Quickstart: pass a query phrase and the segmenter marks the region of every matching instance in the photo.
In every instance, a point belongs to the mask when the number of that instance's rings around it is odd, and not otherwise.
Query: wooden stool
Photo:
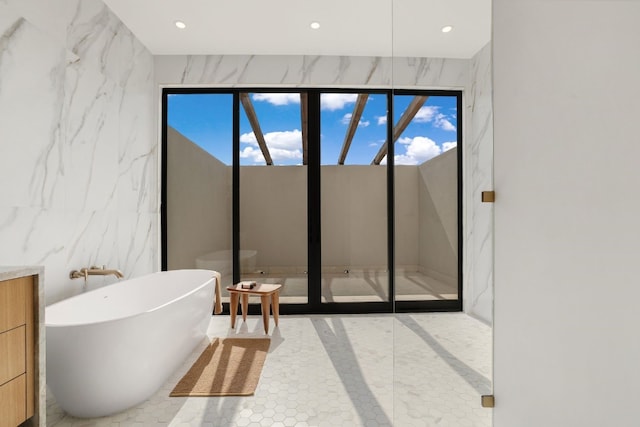
[[[282,285],[278,284],[258,284],[252,289],[242,289],[241,283],[226,288],[230,295],[231,329],[235,328],[238,305],[240,294],[242,297],[242,308],[241,310],[243,319],[245,322],[248,310],[248,299],[249,295],[256,295],[260,296],[261,302],[261,309],[265,333],[268,334],[269,326],[269,308],[271,303],[275,325],[278,326],[279,314],[279,293]]]

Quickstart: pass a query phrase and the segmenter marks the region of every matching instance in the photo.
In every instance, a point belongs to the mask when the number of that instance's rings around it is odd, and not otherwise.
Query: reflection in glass
[[[233,276],[231,249],[232,245],[232,170],[233,131],[232,126],[233,96],[229,94],[203,94],[172,94],[168,96],[167,109],[167,252],[167,266],[168,270],[199,268],[214,270],[221,273],[223,287],[232,284]]]
[[[394,95],[394,115],[395,211],[395,289],[397,301],[457,300],[458,296],[458,175],[457,138],[458,116],[456,96],[427,95],[422,93]]]
[[[284,285],[280,294],[280,303],[308,303],[307,282],[307,168],[304,154],[301,106],[301,93],[240,93],[241,110],[240,117],[240,280],[254,280],[266,283],[278,283]]]
[[[321,98],[321,170],[322,302],[345,302],[388,301],[387,236],[387,167],[372,164],[375,155],[386,139],[387,96],[383,93],[322,93]]]

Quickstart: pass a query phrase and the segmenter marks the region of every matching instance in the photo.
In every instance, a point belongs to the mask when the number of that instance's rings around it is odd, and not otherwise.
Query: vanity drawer
[[[32,281],[31,277],[26,277],[2,281],[0,281],[0,333],[4,332],[26,323],[26,312],[27,286],[32,286]]]
[[[26,352],[25,339],[26,327],[22,326],[0,334],[0,362],[0,386],[26,372]]]
[[[5,384],[0,386],[0,427],[15,427],[26,420],[26,375],[24,374]]]

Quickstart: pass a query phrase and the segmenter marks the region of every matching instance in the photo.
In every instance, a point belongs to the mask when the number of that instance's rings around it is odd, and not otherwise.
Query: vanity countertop
[[[40,266],[0,266],[0,281],[5,280],[9,280],[21,277],[29,276],[34,275],[42,275],[44,271],[44,267]]]

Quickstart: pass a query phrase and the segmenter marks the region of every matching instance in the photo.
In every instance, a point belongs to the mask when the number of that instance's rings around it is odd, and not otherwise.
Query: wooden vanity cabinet
[[[35,379],[34,350],[35,346],[34,321],[34,286],[37,281],[34,275],[0,282],[0,427],[15,427],[32,417],[35,412]]]

